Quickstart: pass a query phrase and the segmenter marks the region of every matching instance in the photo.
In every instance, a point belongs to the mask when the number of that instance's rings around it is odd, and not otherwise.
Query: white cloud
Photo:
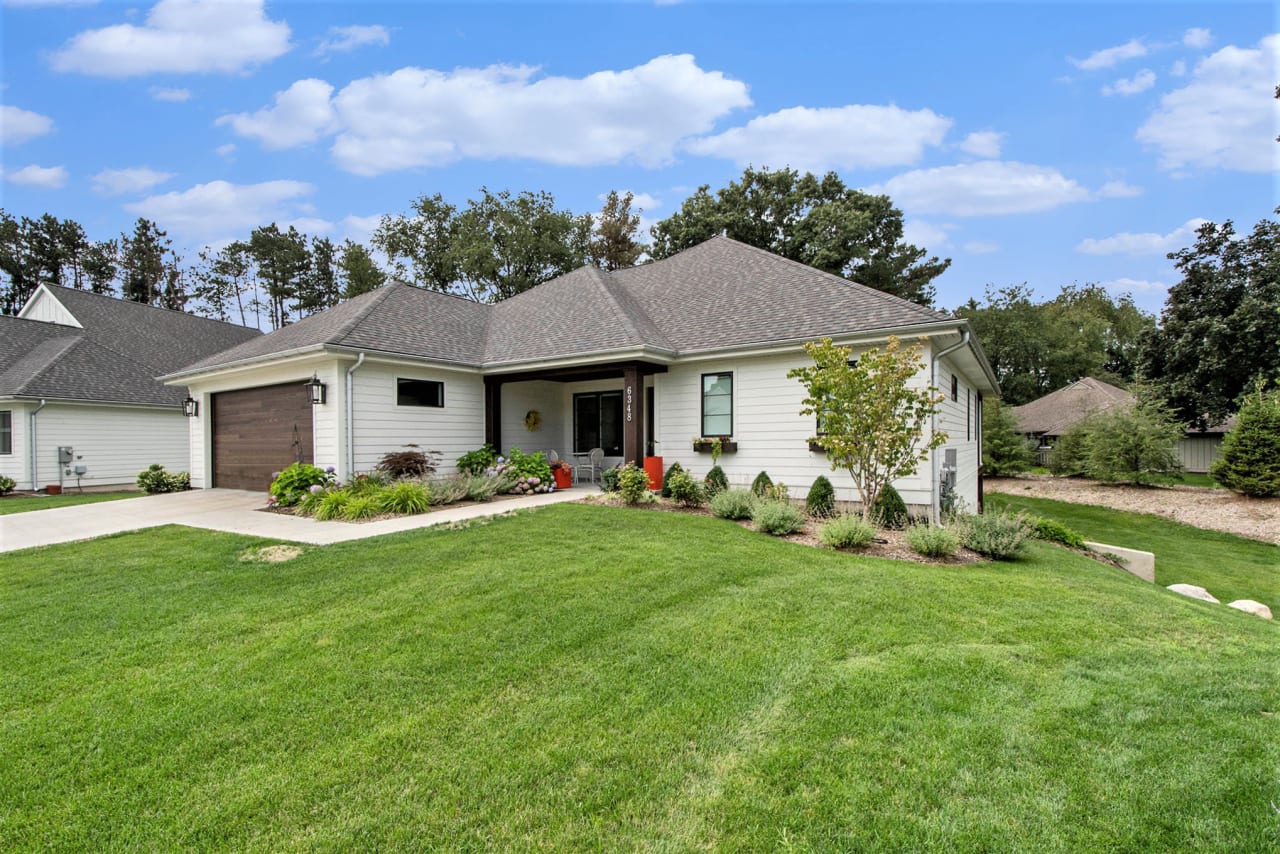
[[[1070,62],[1078,68],[1088,71],[1112,67],[1124,61],[1144,56],[1149,52],[1147,46],[1138,39],[1132,39],[1124,44],[1096,51],[1083,60],[1069,58]]]
[[[1095,195],[1099,198],[1130,198],[1141,196],[1144,191],[1141,187],[1122,181],[1117,180],[1107,182],[1100,187]]]
[[[106,169],[91,178],[93,189],[102,195],[116,195],[138,193],[148,190],[174,177],[174,173],[162,172],[145,167],[119,169]]]
[[[1274,86],[1280,71],[1280,34],[1264,37],[1255,48],[1224,47],[1196,64],[1188,84],[1162,96],[1159,106],[1138,130],[1135,138],[1159,151],[1161,167],[1172,170],[1195,166],[1253,172],[1268,172],[1280,169],[1280,159],[1275,139],[1280,129],[1280,103],[1274,99]]]
[[[990,254],[1000,251],[1000,244],[993,241],[970,241],[962,244],[962,249],[968,253],[973,254]]]
[[[307,235],[323,235],[332,232],[336,226],[332,222],[318,217],[300,217],[278,223],[280,227],[284,229],[292,227]]]
[[[950,224],[938,225],[927,221],[916,219],[906,219],[903,225],[903,238],[906,243],[934,251],[944,248],[950,245],[949,231],[954,230],[955,226]]]
[[[339,166],[355,174],[376,175],[396,170],[444,165],[463,159],[523,158],[561,165],[599,165],[631,161],[653,167],[670,161],[680,141],[709,131],[720,116],[751,103],[744,83],[699,68],[691,55],[667,55],[626,70],[597,72],[581,78],[538,76],[537,68],[501,66],[441,71],[411,67],[353,81],[324,103],[320,96],[324,81],[300,81],[278,96],[274,107],[221,120],[275,148],[299,144],[336,130],[332,153]]]
[[[4,170],[4,178],[14,184],[52,189],[58,189],[64,186],[68,179],[68,172],[63,166],[45,167],[33,164],[14,170]]]
[[[236,151],[237,147],[234,143],[227,143],[217,147],[215,151],[219,156],[226,157],[230,157]]]
[[[935,213],[958,216],[970,216],[1027,213],[1049,210],[1065,204],[1087,200],[1090,192],[1075,181],[1067,178],[1054,168],[1010,161],[981,161],[972,163],[910,171],[897,176],[870,191],[888,194],[894,203],[912,213]]]
[[[343,230],[344,238],[362,244],[367,244],[371,236],[379,225],[383,215],[378,213],[373,215],[363,216],[349,215],[343,219]]]
[[[1116,294],[1131,293],[1162,293],[1168,291],[1169,285],[1158,281],[1141,280],[1124,277],[1102,282],[1104,288]]]
[[[51,57],[54,70],[110,77],[123,77],[159,73],[240,72],[278,57],[289,50],[290,29],[286,23],[267,19],[263,0],[161,0],[148,12],[144,25],[120,24],[78,33]]]
[[[995,159],[1000,156],[1004,133],[992,131],[981,131],[968,134],[957,146],[961,151],[974,156],[986,159]]]
[[[390,40],[389,30],[383,25],[353,25],[340,27],[331,27],[326,38],[321,41],[313,54],[320,56],[331,53],[348,52],[362,46],[371,45],[386,46]]]
[[[650,211],[663,205],[658,199],[650,194],[623,189],[617,191],[620,197],[624,197],[629,191],[632,195],[632,211],[639,209],[646,211]],[[608,193],[601,193],[596,197],[602,202],[606,201]]]
[[[150,94],[155,100],[159,101],[179,103],[184,102],[190,99],[192,94],[190,90],[185,88],[175,88],[154,86],[149,89]]]
[[[217,125],[230,125],[237,134],[256,139],[267,149],[280,150],[315,141],[337,129],[337,119],[330,98],[334,88],[326,82],[315,78],[295,82],[287,90],[276,93],[274,105],[251,114],[244,113],[222,116],[216,120]]]
[[[1194,241],[1197,229],[1208,220],[1196,218],[1188,221],[1168,234],[1161,234],[1153,232],[1139,233],[1124,232],[1105,238],[1089,238],[1082,241],[1075,247],[1077,252],[1093,255],[1162,255],[1188,245]]]
[[[1176,60],[1171,66],[1169,72],[1171,76],[1180,78],[1185,76],[1187,71],[1185,60]]]
[[[817,172],[843,168],[874,168],[908,165],[918,161],[927,146],[940,146],[953,121],[928,109],[906,110],[893,105],[849,105],[834,108],[793,107],[753,119],[745,125],[715,135],[689,141],[684,148],[693,153],[728,158],[740,166],[755,165],[792,168]]]
[[[1114,95],[1128,96],[1138,94],[1151,88],[1156,83],[1156,75],[1152,70],[1144,68],[1133,76],[1129,78],[1120,78],[1109,84],[1104,84],[1101,90],[1103,95],[1109,96]]]
[[[125,209],[153,220],[187,238],[211,242],[230,237],[242,237],[254,228],[273,222],[301,221],[298,215],[303,209],[302,199],[314,192],[314,185],[298,181],[280,180],[244,185],[218,180],[196,185],[185,191],[156,195],[125,205]]]
[[[1183,35],[1182,42],[1185,46],[1197,49],[1207,48],[1212,41],[1212,35],[1210,30],[1206,28],[1189,28]]]
[[[0,105],[0,143],[8,145],[19,143],[48,134],[53,130],[54,124],[52,119],[43,115],[9,105]]]

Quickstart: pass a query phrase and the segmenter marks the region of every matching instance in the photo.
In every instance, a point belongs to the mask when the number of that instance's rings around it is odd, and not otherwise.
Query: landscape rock
[[[1252,600],[1238,600],[1228,603],[1227,607],[1233,608],[1269,620],[1273,619],[1272,613],[1269,607],[1262,603]]]
[[[1174,584],[1168,586],[1167,589],[1178,594],[1216,604],[1220,604],[1220,600],[1211,595],[1205,588],[1188,584]]]

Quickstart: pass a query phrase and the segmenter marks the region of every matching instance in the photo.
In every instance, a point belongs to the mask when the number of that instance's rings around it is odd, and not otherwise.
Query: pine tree
[[[171,244],[165,232],[159,229],[155,223],[139,217],[132,235],[122,235],[120,264],[123,298],[146,304],[156,304],[160,299],[168,270],[177,263],[168,263],[166,256],[171,253]]]
[[[594,237],[590,245],[590,259],[600,268],[610,271],[633,266],[646,248],[636,238],[640,219],[639,212],[633,214],[631,207],[634,197],[630,191],[621,197],[615,189],[608,194],[601,212],[595,223]]]
[[[1265,392],[1260,382],[1255,391],[1247,396],[1238,413],[1235,427],[1223,440],[1220,459],[1213,464],[1210,471],[1211,477],[1222,486],[1245,495],[1262,498],[1280,496],[1280,391]]]
[[[983,463],[984,473],[997,477],[1015,474],[1029,470],[1033,462],[1032,452],[1027,440],[1020,432],[1010,409],[997,401],[984,402],[982,426]]]
[[[342,247],[338,262],[342,283],[342,298],[349,299],[379,288],[385,283],[386,275],[376,264],[365,246],[346,239]]]

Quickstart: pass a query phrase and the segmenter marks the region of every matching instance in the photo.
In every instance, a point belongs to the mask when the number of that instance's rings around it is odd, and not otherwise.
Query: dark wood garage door
[[[273,474],[296,461],[313,463],[313,415],[305,380],[292,383],[219,393],[212,395],[213,454],[213,487],[266,491]]]

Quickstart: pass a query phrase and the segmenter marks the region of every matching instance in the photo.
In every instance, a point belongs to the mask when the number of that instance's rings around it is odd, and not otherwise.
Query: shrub
[[[704,486],[706,497],[710,498],[728,489],[728,482],[726,474],[721,467],[715,465],[708,473],[704,481]]]
[[[994,400],[983,404],[982,425],[983,472],[996,477],[1010,475],[1028,471],[1034,462],[1033,451],[1027,439],[1019,430],[1010,408]]]
[[[661,496],[665,498],[671,497],[669,488],[667,484],[672,475],[677,472],[683,472],[684,470],[680,463],[674,462],[667,470],[664,475],[661,492]]]
[[[705,501],[705,493],[703,487],[690,475],[686,472],[679,472],[672,476],[668,485],[670,497],[678,502],[683,506],[690,507],[701,506]]]
[[[1095,418],[1088,444],[1086,471],[1091,477],[1106,481],[1121,481],[1140,484],[1171,480],[1181,467],[1176,449],[1184,431],[1164,404],[1151,398],[1148,392],[1140,388],[1138,392],[1138,403],[1131,407],[1111,409]]]
[[[296,511],[304,515],[314,515],[319,504],[326,492],[326,487],[318,485],[313,485],[307,493],[296,506]]]
[[[1247,396],[1238,413],[1236,426],[1223,440],[1220,459],[1213,464],[1210,473],[1214,480],[1228,489],[1253,497],[1280,497],[1280,392],[1274,391],[1266,395],[1260,386],[1255,393]]]
[[[882,490],[873,507],[872,519],[878,524],[883,527],[896,530],[905,527],[909,521],[907,508],[901,496],[892,485],[888,485]]]
[[[834,488],[829,479],[821,475],[812,483],[806,498],[805,509],[810,516],[821,518],[836,516],[835,503],[835,493]]]
[[[1014,557],[1031,533],[1033,527],[1024,516],[1005,513],[988,513],[983,515],[963,517],[961,524],[961,539],[966,547],[983,555],[999,560],[1008,560]]]
[[[455,475],[455,476],[433,480],[429,484],[430,503],[434,506],[448,505],[462,500],[467,496],[467,475]]]
[[[940,558],[953,556],[959,551],[961,544],[960,539],[954,531],[947,527],[925,524],[916,524],[908,527],[905,532],[905,538],[909,547],[917,553],[925,557]]]
[[[819,532],[819,537],[823,544],[835,548],[863,548],[875,539],[876,529],[858,516],[845,515],[834,518],[822,525]]]
[[[471,474],[482,474],[488,469],[493,467],[497,461],[497,454],[491,445],[486,444],[480,448],[463,454],[456,460],[455,464],[459,471]]]
[[[1090,437],[1093,424],[1091,419],[1076,424],[1060,437],[1049,453],[1049,468],[1053,474],[1061,476],[1074,476],[1084,474],[1087,467]]]
[[[378,495],[374,494],[351,495],[341,509],[342,518],[348,520],[357,520],[372,517],[382,512],[382,506]]]
[[[177,492],[186,490],[190,488],[190,476],[188,472],[167,472],[161,464],[151,464],[147,469],[139,473],[135,481],[137,486],[146,494],[153,494]],[[0,494],[11,490],[15,484],[7,478],[10,484],[9,489],[0,489]]]
[[[384,488],[375,496],[379,502],[381,510],[392,513],[408,515],[426,512],[430,506],[430,492],[423,484],[407,481],[402,481]]]
[[[649,495],[649,481],[648,476],[643,469],[633,464],[627,464],[618,468],[617,484],[619,494],[626,503],[634,505],[644,502]]]
[[[1032,534],[1035,538],[1047,541],[1059,543],[1077,549],[1084,549],[1085,547],[1082,535],[1065,525],[1055,520],[1044,517],[1040,517],[1034,520]]]
[[[604,491],[609,493],[618,491],[619,468],[617,466],[604,470],[601,475],[602,487]]]
[[[762,470],[753,481],[751,487],[751,491],[758,497],[763,499],[768,497],[773,486],[773,482],[766,471]]]
[[[438,467],[441,455],[439,451],[419,451],[417,445],[410,444],[405,446],[406,450],[393,452],[384,455],[375,468],[393,479],[422,478],[434,473]]]
[[[713,496],[710,501],[710,508],[713,514],[718,517],[733,520],[748,519],[753,516],[758,500],[753,493],[745,489],[728,489]]]
[[[323,493],[314,509],[314,517],[318,520],[325,521],[340,518],[347,502],[351,500],[352,496],[347,490],[338,489]]]
[[[542,452],[527,454],[513,447],[506,457],[499,456],[492,467],[485,470],[486,475],[505,477],[512,482],[508,492],[515,494],[525,494],[546,493],[554,491],[554,481],[550,466]]]
[[[377,493],[392,483],[392,478],[388,475],[378,471],[366,473],[360,473],[351,478],[346,487],[347,491],[353,495],[364,495]]]
[[[781,536],[793,533],[803,527],[805,519],[804,512],[788,503],[777,501],[767,501],[757,505],[753,515],[754,526],[756,530],[775,536]]]
[[[13,491],[16,486],[16,482],[11,478],[0,474],[0,496],[5,495]]]
[[[502,476],[476,475],[459,475],[459,479],[465,484],[465,497],[469,500],[480,502],[489,501],[497,494],[509,491],[511,486],[510,482]]]
[[[317,485],[324,487],[334,484],[335,479],[333,466],[323,469],[313,465],[304,463],[293,463],[280,472],[276,473],[269,488],[269,492],[278,506],[295,506],[309,493],[311,486]]]

